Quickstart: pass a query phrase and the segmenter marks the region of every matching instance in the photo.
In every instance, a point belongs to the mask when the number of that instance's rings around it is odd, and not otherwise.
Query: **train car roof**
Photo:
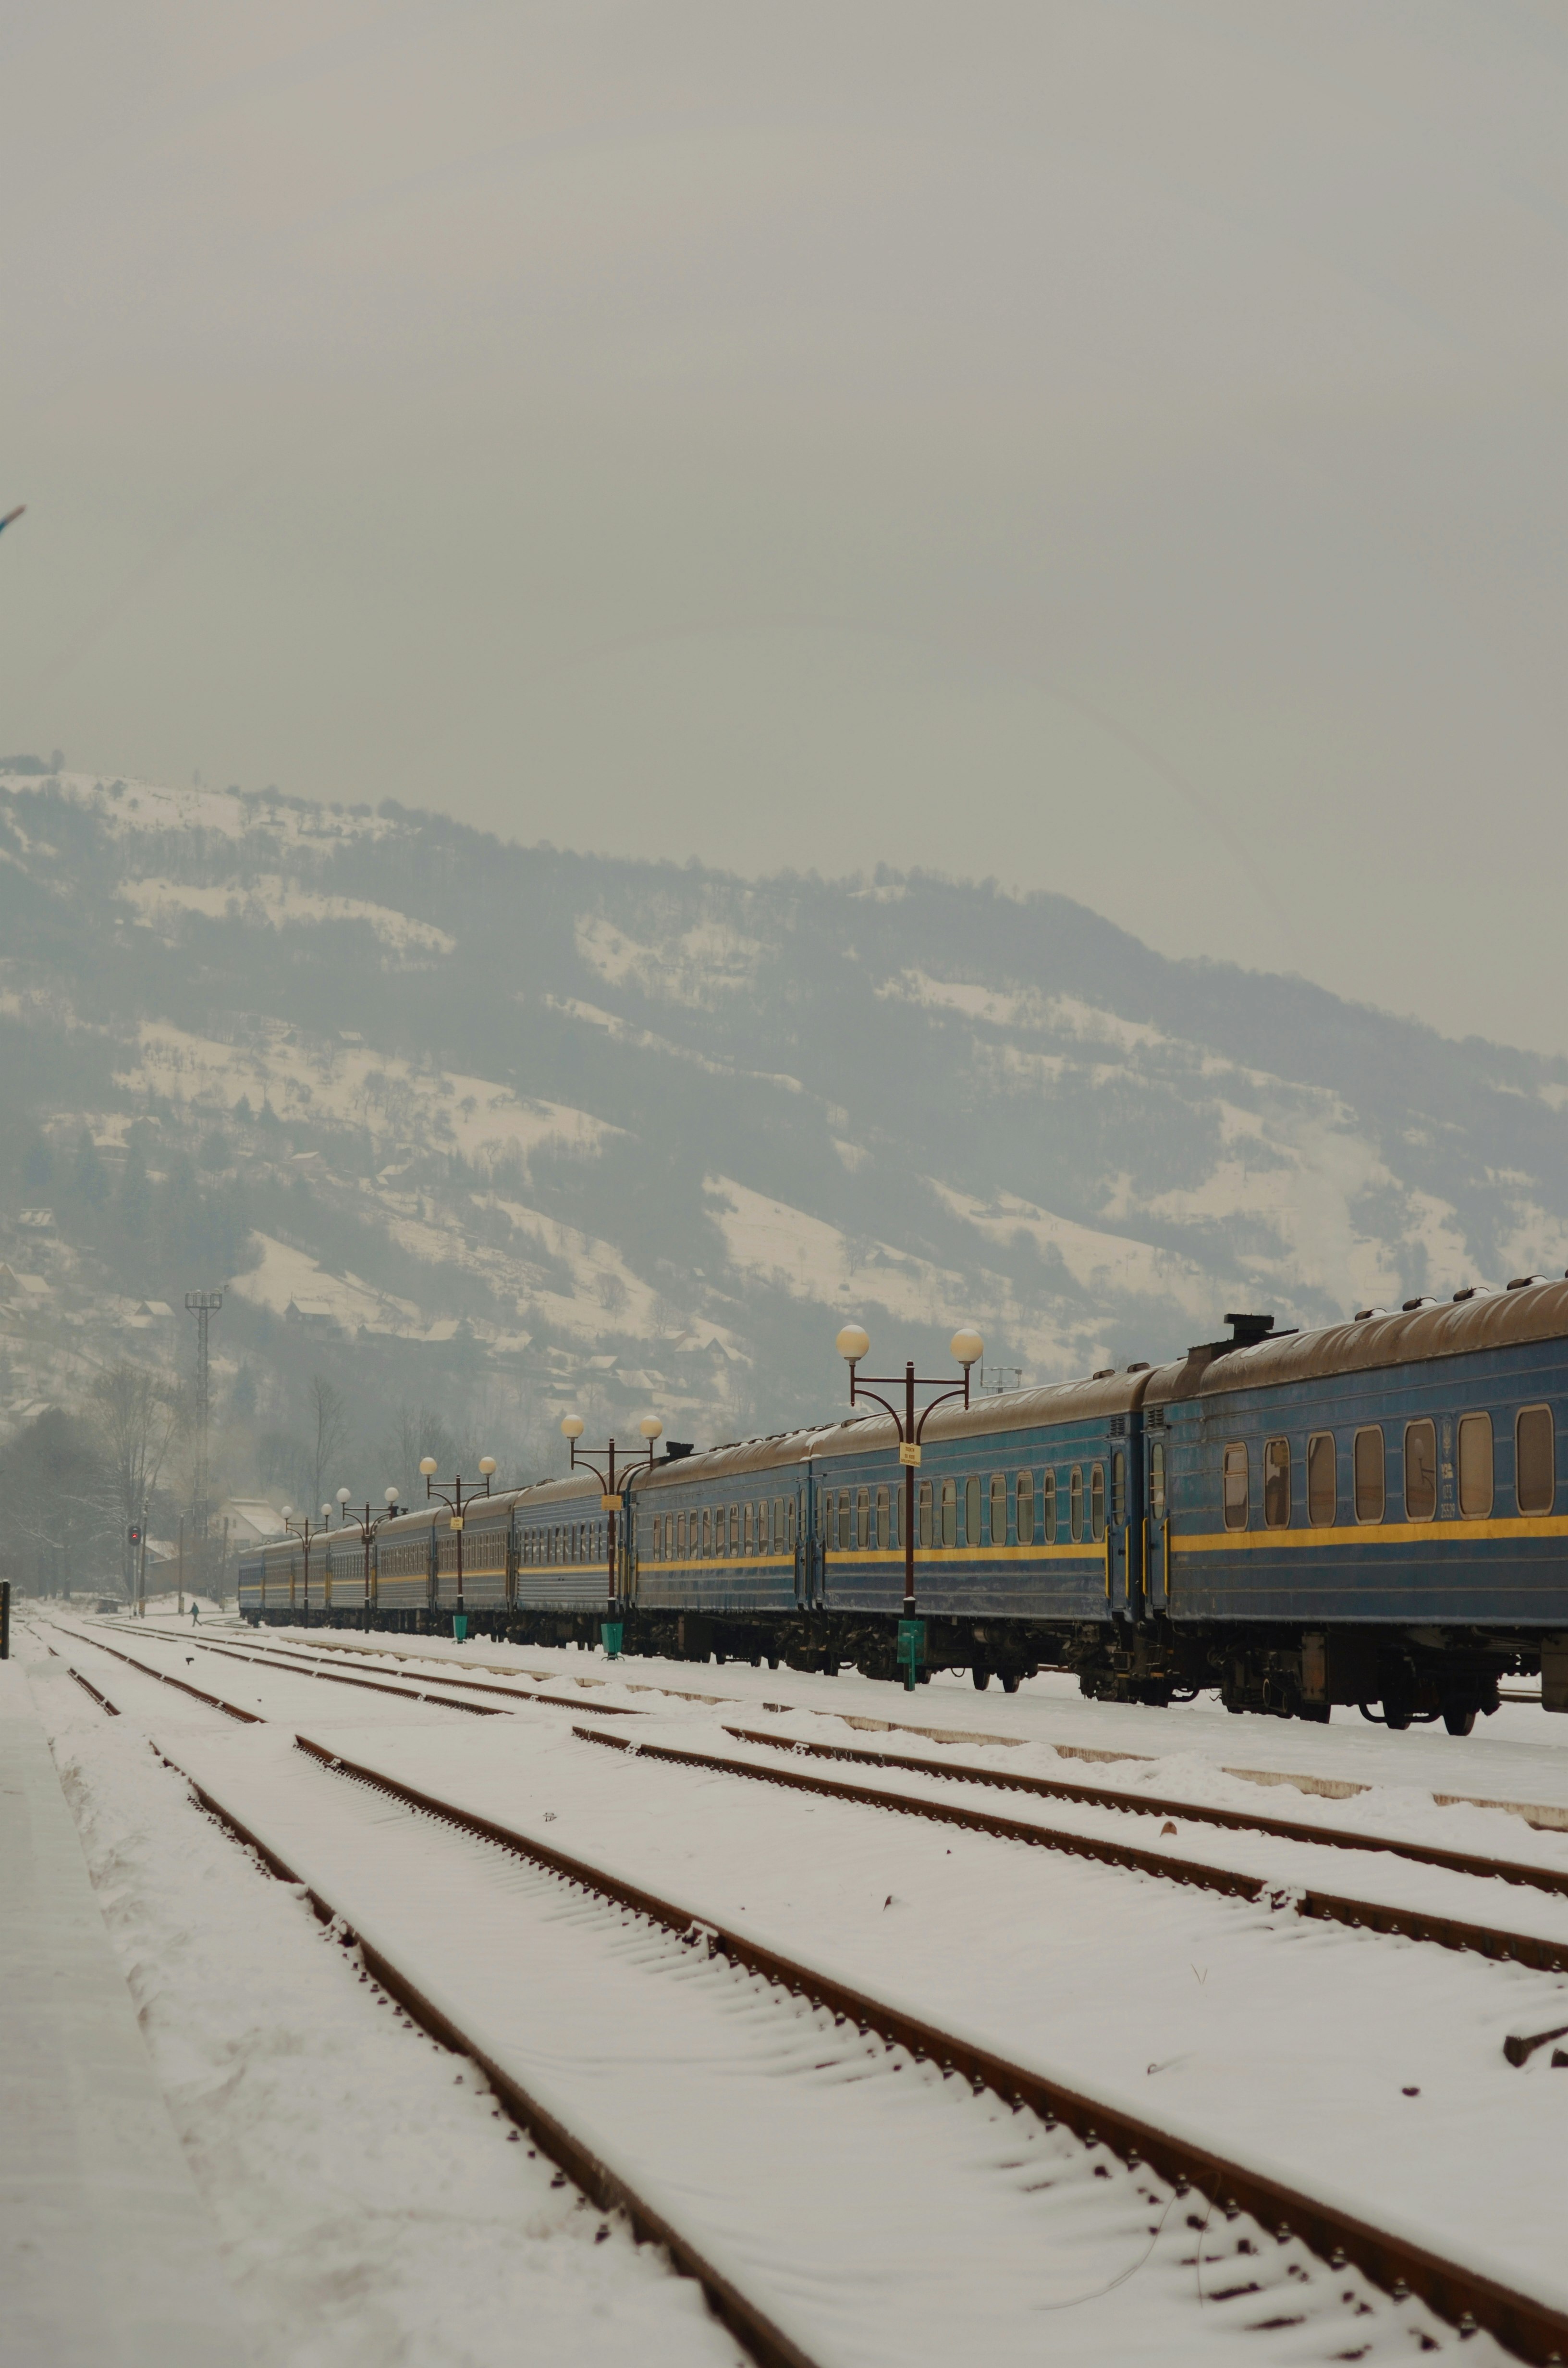
[[[1017,1429],[1054,1426],[1131,1411],[1140,1404],[1152,1369],[1148,1369],[976,1398],[968,1408],[955,1402],[935,1408],[922,1434],[926,1441],[967,1437],[986,1437]],[[736,1475],[794,1465],[803,1461],[894,1450],[897,1442],[892,1422],[885,1414],[851,1417],[833,1425],[737,1442],[655,1466],[638,1480],[639,1493],[650,1488],[716,1482]]]
[[[1192,1349],[1185,1362],[1165,1366],[1150,1378],[1146,1404],[1379,1370],[1568,1337],[1568,1282],[1530,1281],[1503,1291],[1480,1291],[1459,1302],[1429,1304],[1392,1313],[1377,1310],[1347,1323],[1267,1338],[1244,1347],[1210,1343]]]

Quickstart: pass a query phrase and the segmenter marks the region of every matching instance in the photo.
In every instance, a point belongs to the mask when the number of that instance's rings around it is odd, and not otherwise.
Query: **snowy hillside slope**
[[[50,1383],[33,1351],[42,1333],[85,1373],[153,1284],[233,1283],[224,1349],[277,1360],[297,1333],[347,1372],[351,1348],[383,1396],[510,1390],[538,1421],[583,1396],[608,1420],[656,1404],[677,1436],[722,1437],[827,1410],[842,1393],[832,1335],[849,1313],[868,1323],[879,1358],[937,1354],[958,1318],[978,1322],[993,1365],[1036,1381],[1179,1351],[1244,1305],[1297,1323],[1568,1263],[1568,1064],[1439,1036],[1286,978],[1165,960],[1068,900],[922,878],[764,880],[506,846],[426,814],[310,807],[272,796],[167,789],[40,771],[0,772],[0,1035],[6,1090],[0,1255],[11,1270],[11,1411]],[[20,1221],[37,1127],[60,1165],[91,1135],[112,1189],[131,1140],[201,1158],[244,1199],[243,1241],[229,1276],[132,1269],[131,1252]],[[63,1321],[42,1323],[40,1276]]]

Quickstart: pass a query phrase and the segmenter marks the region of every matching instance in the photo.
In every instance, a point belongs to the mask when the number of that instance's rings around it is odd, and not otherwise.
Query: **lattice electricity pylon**
[[[209,1497],[208,1446],[210,1395],[209,1326],[211,1315],[222,1307],[223,1295],[221,1290],[187,1292],[184,1305],[197,1317],[197,1450],[193,1488],[192,1515],[199,1583],[205,1577],[206,1548],[210,1512]]]

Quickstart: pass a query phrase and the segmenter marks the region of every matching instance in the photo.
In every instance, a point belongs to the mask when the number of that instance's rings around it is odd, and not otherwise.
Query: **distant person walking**
[[[190,1615],[193,1626],[199,1622],[199,1610],[197,1602],[193,1600],[190,1609]]]

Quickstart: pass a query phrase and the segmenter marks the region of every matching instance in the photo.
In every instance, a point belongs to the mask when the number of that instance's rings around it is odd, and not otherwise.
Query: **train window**
[[[666,1514],[664,1522],[664,1558],[674,1559],[676,1554],[676,1534],[675,1515]]]
[[[837,1491],[836,1503],[836,1525],[833,1539],[840,1549],[846,1549],[851,1544],[851,1497],[847,1488]]]
[[[705,1556],[710,1553],[711,1547],[710,1529],[711,1525],[711,1515],[709,1508],[703,1508],[701,1516],[701,1543],[700,1552]],[[694,1513],[693,1520],[695,1525],[696,1517]]]
[[[994,1549],[1005,1548],[1007,1541],[1007,1483],[1005,1474],[995,1474],[991,1476],[989,1492],[990,1542]]]
[[[870,1545],[869,1518],[870,1497],[869,1488],[861,1487],[856,1491],[855,1521],[855,1540],[858,1548],[864,1549]]]
[[[1429,1419],[1407,1424],[1404,1434],[1404,1508],[1407,1521],[1430,1522],[1437,1519],[1437,1447],[1435,1424]]]
[[[1291,1490],[1291,1461],[1289,1440],[1272,1437],[1265,1441],[1263,1483],[1265,1523],[1269,1528],[1284,1528],[1290,1526]]]
[[[1549,1514],[1554,1502],[1554,1429],[1552,1412],[1547,1406],[1524,1409],[1516,1419],[1516,1493],[1518,1511],[1522,1514]]]
[[[1358,1523],[1378,1523],[1383,1520],[1385,1504],[1384,1442],[1381,1427],[1373,1426],[1356,1431],[1353,1454],[1355,1511]]]
[[[1082,1467],[1074,1466],[1071,1471],[1069,1484],[1070,1513],[1070,1533],[1073,1543],[1082,1542],[1084,1533],[1084,1494]]]
[[[1034,1537],[1034,1493],[1032,1474],[1025,1470],[1017,1474],[1016,1485],[1016,1542],[1021,1545],[1032,1544]]]
[[[732,1557],[737,1554],[740,1549],[740,1517],[738,1506],[732,1504],[729,1509],[729,1553]]]
[[[749,1554],[754,1549],[754,1512],[752,1503],[748,1500],[743,1508],[744,1528],[742,1543],[743,1551]]]
[[[982,1484],[978,1475],[971,1475],[964,1482],[964,1543],[976,1547],[981,1542],[982,1514]]]
[[[1124,1450],[1112,1452],[1112,1526],[1121,1527],[1126,1518],[1126,1462]]]
[[[885,1486],[877,1487],[875,1503],[875,1544],[880,1549],[885,1550],[891,1545],[891,1501],[889,1489]]]
[[[796,1520],[797,1517],[796,1499],[792,1497],[786,1500],[787,1550],[793,1552],[796,1541]]]
[[[940,1508],[940,1543],[945,1547],[953,1547],[957,1542],[958,1514],[957,1479],[949,1478],[941,1481]]]
[[[1224,1527],[1229,1531],[1244,1531],[1248,1524],[1249,1498],[1249,1473],[1248,1452],[1245,1442],[1231,1442],[1224,1447],[1222,1461],[1222,1508]]]
[[[1152,1516],[1157,1523],[1165,1519],[1166,1510],[1165,1449],[1164,1441],[1153,1441],[1150,1449],[1150,1504]]]
[[[1104,1464],[1097,1463],[1091,1467],[1089,1494],[1090,1508],[1090,1535],[1096,1543],[1103,1540],[1106,1532],[1106,1491]]]
[[[1333,1526],[1337,1515],[1336,1449],[1333,1434],[1320,1433],[1309,1438],[1307,1449],[1307,1486],[1309,1523],[1315,1526]]]
[[[1462,1416],[1459,1425],[1459,1487],[1460,1514],[1468,1518],[1484,1518],[1491,1513],[1494,1495],[1494,1446],[1491,1417],[1486,1413]]]
[[[931,1481],[921,1481],[918,1485],[917,1524],[917,1543],[923,1547],[929,1547],[933,1543],[933,1496]]]

